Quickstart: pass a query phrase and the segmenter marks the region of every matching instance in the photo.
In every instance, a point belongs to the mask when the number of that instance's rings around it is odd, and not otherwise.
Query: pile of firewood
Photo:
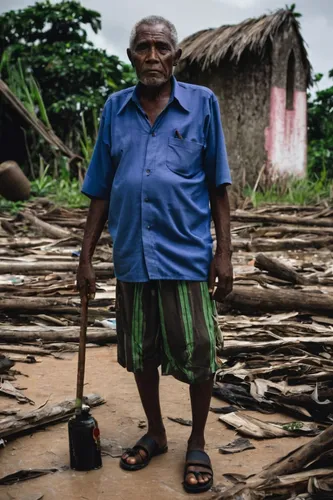
[[[331,449],[333,442],[333,385],[333,266],[332,261],[333,239],[333,209],[322,205],[313,207],[269,206],[259,210],[235,211],[232,215],[233,258],[235,275],[234,290],[219,306],[219,322],[224,335],[224,346],[220,353],[221,369],[217,374],[214,395],[232,406],[211,409],[220,415],[220,421],[246,438],[265,439],[302,435],[315,436],[308,444],[250,478],[233,477],[234,487],[220,487],[219,499],[296,498],[332,498],[333,480]],[[45,199],[30,204],[18,215],[0,214],[0,381],[0,391],[21,397],[10,384],[15,381],[14,362],[40,362],[47,356],[61,357],[78,349],[80,301],[75,285],[75,277],[87,210],[71,210],[55,207]],[[98,291],[89,308],[88,348],[116,342],[115,319],[115,285],[110,238],[105,228],[96,252],[94,264],[98,281]],[[260,413],[284,413],[295,419],[293,426],[246,417],[242,409],[256,410]],[[25,424],[24,414],[0,422],[7,434]],[[37,409],[37,420],[46,421],[45,409]]]

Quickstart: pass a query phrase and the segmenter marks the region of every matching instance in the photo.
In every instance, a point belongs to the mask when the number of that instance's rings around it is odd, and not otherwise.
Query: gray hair
[[[161,24],[168,28],[170,32],[170,35],[173,48],[176,49],[178,45],[178,36],[177,31],[173,23],[172,23],[163,17],[159,16],[152,15],[144,18],[137,22],[133,28],[131,32],[130,39],[130,49],[133,50],[138,29],[140,27],[143,25],[154,26]]]

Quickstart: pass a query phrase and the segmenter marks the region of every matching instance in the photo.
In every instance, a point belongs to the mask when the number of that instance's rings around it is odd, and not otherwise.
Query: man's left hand
[[[212,261],[210,269],[209,282],[209,292],[214,293],[213,298],[217,301],[222,302],[227,295],[232,291],[233,287],[233,268],[231,260],[231,255],[220,253],[216,253]],[[216,277],[218,278],[218,283],[215,285]],[[217,286],[215,293],[214,292],[215,286]]]

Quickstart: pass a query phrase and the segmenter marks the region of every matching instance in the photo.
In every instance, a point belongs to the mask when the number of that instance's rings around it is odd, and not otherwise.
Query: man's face
[[[181,50],[175,50],[172,44],[170,33],[168,28],[164,24],[159,24],[154,26],[146,25],[142,25],[138,28],[133,50],[128,49],[128,56],[131,61],[140,82],[149,87],[158,87],[162,85],[170,79],[173,71],[173,66],[177,64],[181,54]]]

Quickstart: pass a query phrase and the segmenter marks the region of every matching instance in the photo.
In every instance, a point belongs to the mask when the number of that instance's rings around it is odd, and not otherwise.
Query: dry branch
[[[52,238],[59,239],[67,238],[72,236],[70,232],[54,225],[52,225],[46,222],[41,220],[37,217],[31,212],[27,210],[23,211],[25,212],[21,212],[21,215],[28,221],[35,226],[47,236]]]
[[[299,274],[290,266],[288,266],[277,259],[268,257],[263,254],[258,254],[255,261],[255,267],[269,272],[273,276],[292,283],[295,284],[307,284],[308,280]]]
[[[60,422],[69,418],[74,412],[75,400],[67,400],[54,405],[49,404],[30,412],[26,413],[20,412],[15,415],[9,416],[4,418],[0,418],[0,438],[8,437],[12,437],[20,433]],[[105,402],[99,395],[95,394],[86,396],[87,402],[90,407],[98,406]]]

